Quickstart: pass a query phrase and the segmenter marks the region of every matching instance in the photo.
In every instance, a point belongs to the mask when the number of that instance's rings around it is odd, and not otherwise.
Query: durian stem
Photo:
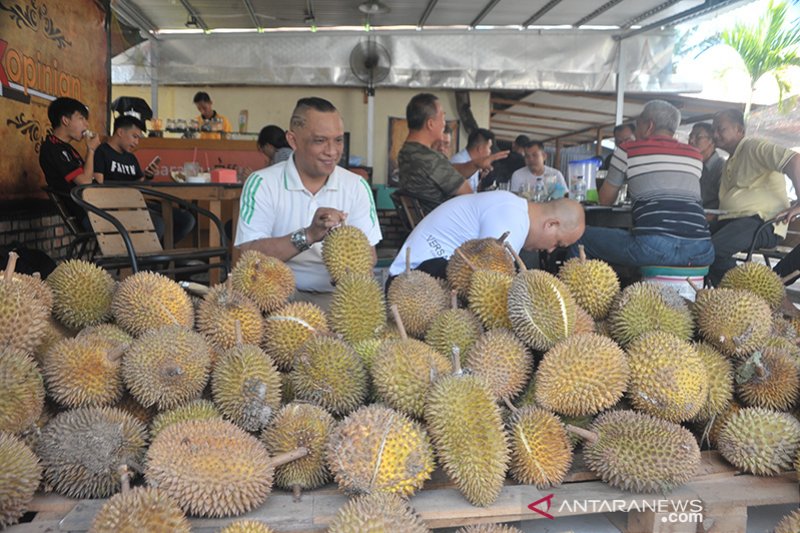
[[[182,369],[178,366],[169,366],[162,369],[161,372],[162,376],[170,378],[182,375],[183,373]]]
[[[130,489],[130,473],[128,469],[128,464],[123,464],[118,468],[118,472],[120,476],[121,484],[121,492],[124,493],[128,492]]]
[[[293,501],[296,503],[301,501],[302,497],[301,489],[300,485],[293,485],[292,487],[293,497]]]
[[[697,287],[694,282],[690,277],[687,277],[686,280],[687,282],[695,292],[695,293],[699,293],[702,289]]]
[[[504,397],[503,399],[505,404],[512,413],[515,414],[519,412],[519,409],[515,406],[513,404],[508,397]]]
[[[107,360],[112,363],[120,360],[129,346],[128,344],[122,344],[124,345],[117,346],[108,351],[107,356]]]
[[[391,307],[391,312],[396,324],[397,324],[400,334],[402,340],[407,340],[408,336],[399,313],[399,310],[397,304],[393,304]]]
[[[781,282],[784,284],[788,282],[799,275],[800,275],[800,270],[795,270],[795,271],[785,276],[781,277]]]
[[[411,270],[411,252],[410,247],[409,245],[406,249],[405,258],[405,274],[409,274]]]
[[[467,258],[467,257],[461,250],[457,248],[455,252],[467,265],[470,269],[474,272],[478,270],[477,268],[472,261]]]
[[[454,309],[458,309],[458,302],[457,291],[453,289],[452,291],[451,289],[451,308]]]
[[[510,231],[505,231],[498,239],[498,243],[503,244],[506,240],[510,234]]]
[[[564,425],[566,430],[584,439],[590,444],[595,444],[599,438],[597,434],[588,430],[568,424]]]
[[[243,339],[241,322],[240,320],[236,320],[234,324],[235,330],[235,339],[236,345],[241,346],[243,343]]]
[[[278,467],[306,456],[309,452],[306,447],[301,447],[292,451],[279,454],[271,458],[269,462],[270,466],[274,468]]]
[[[581,262],[585,262],[586,260],[585,248],[583,244],[579,244],[578,246],[579,254],[579,258]]]
[[[460,348],[457,346],[453,346],[452,351],[453,367],[454,371],[454,375],[458,375],[462,373],[460,353]]]
[[[10,282],[12,280],[15,270],[18,257],[18,253],[11,251],[8,255],[8,259],[6,268],[4,278],[6,282]]]
[[[516,262],[519,270],[523,272],[527,271],[527,267],[524,262],[521,258],[516,250],[512,247],[510,243],[505,243],[505,248],[509,251]]]
[[[198,283],[186,281],[182,281],[178,283],[182,288],[188,292],[197,296],[202,297],[206,295],[210,292],[210,288]]]
[[[756,376],[760,378],[764,378],[765,377],[767,373],[765,368],[762,364],[758,364],[754,366],[754,372]]]
[[[31,275],[34,279],[41,280],[41,276],[40,272],[35,272]]]

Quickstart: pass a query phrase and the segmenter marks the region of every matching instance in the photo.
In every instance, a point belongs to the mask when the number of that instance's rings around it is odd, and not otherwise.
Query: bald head
[[[585,215],[582,205],[576,201],[565,197],[554,201],[543,203],[529,203],[530,230],[523,248],[530,251],[541,250],[552,251],[557,248],[571,245],[581,237],[585,228]]]

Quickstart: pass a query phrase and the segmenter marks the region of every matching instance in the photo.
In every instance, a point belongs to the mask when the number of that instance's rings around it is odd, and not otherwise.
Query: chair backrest
[[[83,190],[83,200],[104,211],[119,221],[128,233],[132,244],[137,254],[163,251],[157,235],[145,201],[141,192],[135,188],[113,187],[115,188],[90,187]],[[128,252],[123,239],[118,230],[112,222],[93,212],[89,212],[89,219],[95,234],[103,256],[110,256],[127,255]]]
[[[394,202],[400,215],[401,220],[409,231],[414,229],[424,216],[424,211],[418,199],[405,193],[401,190],[396,190],[391,195]]]
[[[49,187],[43,187],[50,200],[55,206],[60,217],[70,233],[74,236],[85,233],[81,223],[69,208],[67,202],[72,201],[69,197],[69,193],[57,191]]]
[[[793,248],[800,245],[800,219],[796,219],[789,223],[786,236],[779,244],[780,246],[785,247],[789,247]]]

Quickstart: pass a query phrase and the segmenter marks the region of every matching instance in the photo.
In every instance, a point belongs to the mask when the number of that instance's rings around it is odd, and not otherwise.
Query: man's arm
[[[491,169],[492,163],[497,160],[506,158],[511,151],[506,150],[491,154],[488,156],[463,163],[453,163],[453,167],[464,177],[467,178],[478,171]]]
[[[796,154],[791,157],[782,170],[791,180],[795,190],[796,194],[800,195],[800,154]],[[777,215],[780,219],[781,218],[787,222],[790,222],[797,217],[800,216],[800,200],[792,206]]]
[[[291,234],[282,236],[258,239],[241,244],[239,248],[243,251],[256,250],[285,262],[301,253],[291,240]],[[344,222],[346,214],[338,210],[330,208],[319,208],[315,213],[310,226],[305,229],[307,242],[309,246],[324,239],[330,229]]]
[[[614,185],[605,180],[598,194],[599,200],[599,205],[609,206],[613,205],[616,200],[619,191],[621,187]]]
[[[84,160],[83,172],[75,177],[74,182],[79,185],[88,184],[92,184],[94,177],[94,159],[95,151],[100,143],[100,136],[94,133],[94,136],[86,138],[87,151]]]
[[[473,190],[468,180],[465,179],[463,183],[459,187],[452,195],[453,196],[463,195],[468,194],[472,194]]]

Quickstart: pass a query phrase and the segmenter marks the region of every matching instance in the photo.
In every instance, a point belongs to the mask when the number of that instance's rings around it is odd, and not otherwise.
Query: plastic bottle
[[[579,202],[584,202],[586,198],[586,184],[584,180],[583,176],[577,176],[573,185],[572,198]]]
[[[539,177],[537,177],[534,185],[533,198],[533,202],[542,202],[546,201],[546,194],[543,179],[540,175]]]

